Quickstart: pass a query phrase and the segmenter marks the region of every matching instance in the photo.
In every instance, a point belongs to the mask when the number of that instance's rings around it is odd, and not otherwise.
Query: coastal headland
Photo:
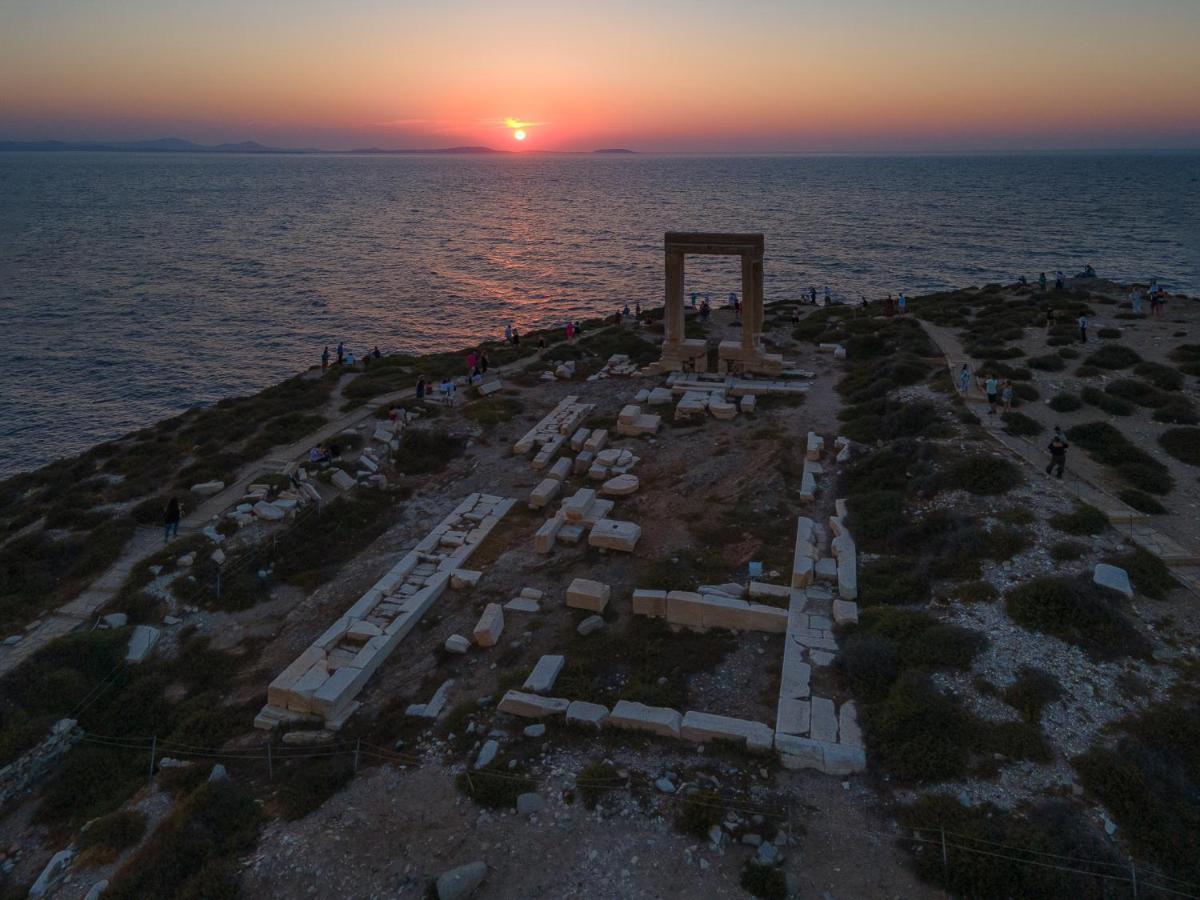
[[[664,311],[586,322],[570,340],[558,329],[427,356],[393,356],[313,368],[253,396],[220,400],[0,484],[0,885],[56,897],[103,897],[366,895],[527,896],[1047,896],[1200,883],[1195,815],[1200,563],[1200,302],[1172,296],[1163,309],[1136,308],[1127,285],[1073,278],[1060,289],[996,284],[907,299],[907,309],[775,302],[763,311],[762,344],[784,363],[769,379],[716,370],[744,326],[736,309],[685,310],[685,337],[700,349],[695,372],[659,372]],[[1046,469],[1056,427],[1068,445],[1062,479]],[[163,539],[168,498],[183,504],[178,535]],[[470,381],[466,355],[484,351],[488,371]]]

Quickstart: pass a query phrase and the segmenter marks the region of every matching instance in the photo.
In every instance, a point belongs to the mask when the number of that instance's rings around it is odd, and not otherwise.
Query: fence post
[[[356,740],[356,745],[354,753],[353,766],[354,772],[357,773],[359,765],[359,754],[361,742],[361,738]]]
[[[949,879],[948,866],[948,853],[944,825],[940,828],[944,873],[945,877]]]
[[[155,734],[152,738],[152,743],[149,768],[149,776],[150,780],[153,780],[154,774],[154,769],[156,753],[156,743],[157,739]]]
[[[273,780],[273,771],[272,748],[272,743],[269,738],[267,746],[267,752],[268,772],[269,780]]]

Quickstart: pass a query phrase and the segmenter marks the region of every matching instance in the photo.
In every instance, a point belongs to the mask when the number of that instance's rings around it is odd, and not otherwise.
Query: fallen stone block
[[[679,738],[682,721],[682,715],[673,709],[649,706],[636,702],[621,700],[615,705],[604,723],[605,727],[613,727],[647,732],[663,736]]]
[[[566,457],[562,457],[556,461],[547,473],[547,477],[561,481],[565,481],[571,473],[572,461]]]
[[[666,618],[669,623],[691,628],[703,628],[703,597],[698,593],[686,591],[672,591],[667,593],[666,600]]]
[[[200,483],[191,486],[191,491],[201,496],[212,496],[221,492],[225,487],[225,483],[219,480]]]
[[[644,615],[661,618],[666,617],[667,613],[667,592],[659,590],[635,589],[632,596],[632,612],[636,615]]]
[[[588,472],[593,464],[594,454],[588,451],[581,451],[576,457],[573,463],[573,471],[577,474]]]
[[[472,589],[477,585],[482,573],[474,570],[457,569],[452,571],[450,582],[452,588],[457,590]]]
[[[502,699],[497,707],[499,711],[525,718],[545,718],[550,716],[564,714],[570,705],[570,701],[562,698],[551,698],[525,692],[509,690]]]
[[[838,721],[834,704],[832,700],[813,696],[811,700],[810,736],[815,740],[836,743],[838,734]]]
[[[348,490],[354,487],[356,483],[355,479],[343,470],[339,468],[335,468],[332,472],[331,477],[331,483],[340,490]]]
[[[570,441],[570,447],[572,451],[579,452],[590,435],[588,428],[579,428],[573,435]]]
[[[791,589],[786,585],[779,585],[763,582],[751,581],[749,587],[749,596],[753,599],[786,599],[790,598]]]
[[[134,664],[142,662],[149,654],[159,639],[160,633],[158,629],[148,625],[136,625],[130,637],[126,652],[125,661]]]
[[[680,737],[685,740],[702,743],[716,739],[720,739],[744,742],[748,749],[758,751],[766,751],[771,749],[774,739],[772,729],[763,723],[694,711],[688,711],[682,718],[680,728]]]
[[[538,601],[523,597],[516,597],[504,604],[504,609],[507,611],[530,614],[540,612],[540,605]]]
[[[557,516],[546,521],[535,534],[534,543],[535,551],[541,554],[549,553],[553,548],[557,534],[564,523],[562,519]]]
[[[833,601],[832,606],[832,613],[834,621],[839,625],[856,624],[858,621],[858,604],[852,601],[838,599]]]
[[[780,755],[780,761],[783,766],[791,770],[810,768],[821,772],[825,772],[825,755],[823,742],[807,738],[777,732],[775,736],[775,746]]]
[[[567,723],[593,728],[599,730],[609,713],[608,708],[599,704],[583,701],[572,701],[566,711],[566,719]]]
[[[545,478],[534,488],[529,497],[528,504],[531,509],[538,509],[546,506],[558,493],[562,486],[562,481],[554,478]]]
[[[594,455],[599,454],[606,444],[609,436],[608,429],[594,429],[584,443],[582,449]]]
[[[811,558],[805,557],[797,557],[794,562],[791,582],[792,588],[805,588],[813,583],[815,570],[814,562]]]
[[[829,556],[816,561],[814,569],[817,581],[833,582],[837,582],[837,561]]]
[[[844,744],[827,744],[822,748],[824,759],[824,770],[827,775],[847,775],[866,771],[866,760],[864,748],[860,746],[852,746]]]
[[[795,735],[807,735],[810,728],[810,701],[788,697],[781,696],[778,701],[777,712],[776,731],[781,733]]]
[[[485,609],[473,631],[474,640],[479,646],[490,647],[496,644],[503,630],[504,624],[502,607],[496,603],[488,603]]]
[[[708,408],[709,412],[717,419],[726,420],[732,419],[736,416],[738,409],[737,404],[715,399],[709,401]]]
[[[755,396],[751,394],[748,394],[740,398],[739,403],[741,410],[744,414],[749,414],[755,412],[756,410],[757,401]]]
[[[1094,569],[1093,581],[1098,585],[1120,593],[1126,597],[1132,599],[1134,592],[1127,571],[1121,568],[1107,563],[1097,563]]]
[[[674,395],[670,389],[662,387],[657,387],[650,391],[647,401],[649,405],[656,406],[669,405],[673,400]]]
[[[588,541],[590,546],[625,552],[633,552],[641,534],[641,526],[631,522],[608,519],[601,519],[593,525]]]
[[[285,515],[285,510],[265,501],[258,501],[253,508],[253,512],[256,517],[265,521],[278,521],[283,519]]]
[[[567,521],[576,522],[582,521],[596,501],[596,492],[589,488],[582,488],[562,503],[562,513]]]
[[[806,459],[810,461],[819,461],[824,450],[824,438],[810,431],[807,438]]]
[[[522,690],[533,693],[542,694],[549,692],[562,669],[566,659],[561,655],[543,655],[523,684]]]
[[[622,474],[608,480],[600,487],[600,494],[606,496],[629,496],[638,490],[640,482],[637,476],[630,474]]]
[[[598,613],[602,613],[607,605],[611,596],[611,586],[588,579],[577,578],[572,581],[566,592],[566,606],[574,608],[582,609]]]

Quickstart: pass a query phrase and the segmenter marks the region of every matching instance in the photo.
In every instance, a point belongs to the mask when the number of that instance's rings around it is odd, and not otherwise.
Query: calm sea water
[[[399,157],[0,153],[0,301],[6,361],[0,395],[0,474],[26,469],[198,404],[271,384],[317,361],[323,345],[341,341],[360,354],[377,343],[384,351],[446,349],[500,333],[507,321],[528,328],[612,311],[626,302],[661,303],[664,230],[762,231],[766,236],[767,299],[794,297],[812,285],[852,297],[963,286],[1094,265],[1100,274],[1118,279],[1157,277],[1176,290],[1200,295],[1200,155],[943,157]],[[687,289],[722,297],[740,288],[737,260],[689,260]]]

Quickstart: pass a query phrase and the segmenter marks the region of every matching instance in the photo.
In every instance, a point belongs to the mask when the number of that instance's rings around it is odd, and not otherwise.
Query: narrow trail
[[[983,426],[996,441],[1024,463],[1033,468],[1046,485],[1046,490],[1069,496],[1100,509],[1120,533],[1163,560],[1180,582],[1194,592],[1200,594],[1200,549],[1185,546],[1174,537],[1149,524],[1150,517],[1133,509],[1099,485],[1102,468],[1077,449],[1070,458],[1067,474],[1062,481],[1045,475],[1044,468],[1049,458],[1042,444],[1005,433],[1000,415],[989,415],[985,396],[973,382],[965,397]],[[919,323],[943,353],[952,379],[957,385],[958,374],[963,364],[974,367],[955,331],[918,319]]]
[[[99,612],[114,599],[127,577],[136,565],[164,546],[162,528],[156,527],[138,527],[115,562],[95,579],[75,598],[42,618],[31,623],[18,643],[0,647],[0,677],[4,676],[50,642],[94,621]],[[199,532],[216,516],[245,496],[248,485],[261,475],[287,472],[311,447],[325,443],[340,433],[372,417],[379,406],[412,397],[412,387],[371,398],[359,408],[336,417],[317,430],[292,443],[274,447],[262,457],[241,467],[233,481],[218,493],[204,499],[186,513],[180,523],[179,535],[183,537]],[[524,368],[542,358],[542,350],[491,370],[501,375]],[[358,377],[359,373],[349,373],[340,379],[325,409],[335,409],[340,405],[345,386]],[[598,334],[617,326],[604,326],[588,333]],[[548,344],[548,349],[562,342]]]

